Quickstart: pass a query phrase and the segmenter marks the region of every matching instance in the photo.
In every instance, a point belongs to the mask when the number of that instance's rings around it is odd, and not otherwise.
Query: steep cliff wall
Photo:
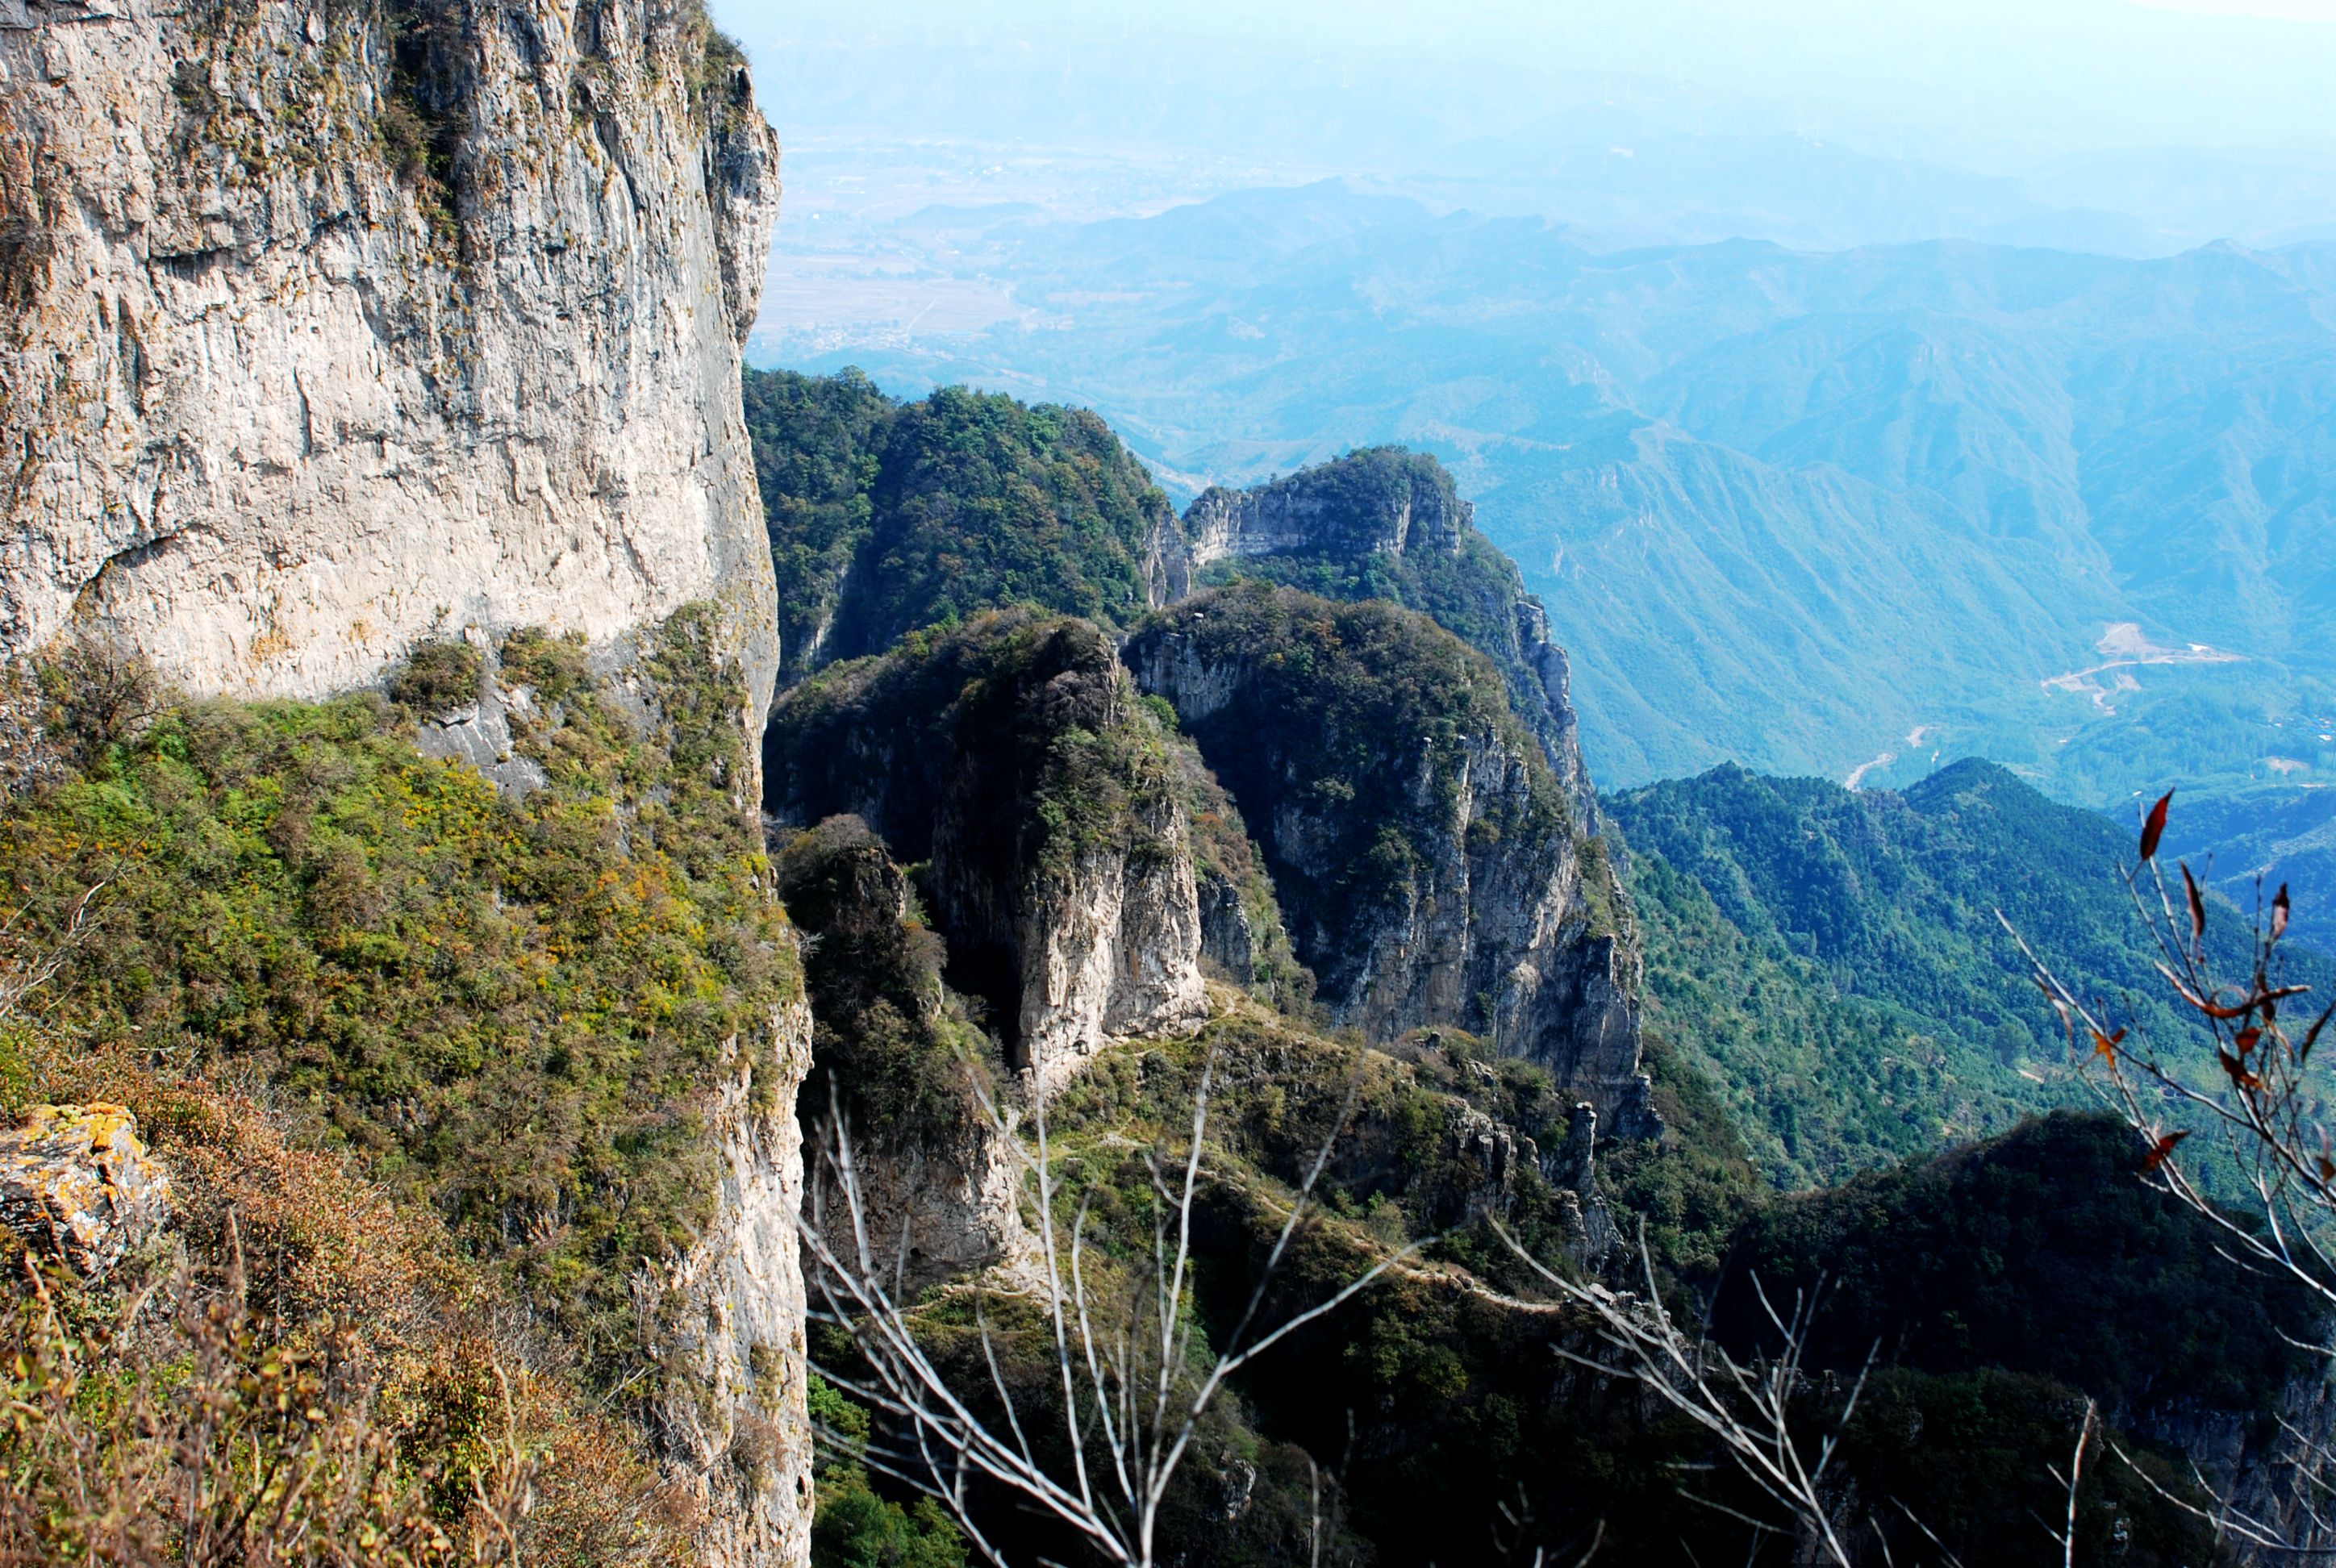
[[[667,1471],[678,1477],[703,1510],[698,1558],[708,1568],[776,1568],[808,1563],[813,1505],[812,1434],[806,1409],[806,1299],[795,1228],[804,1198],[803,1144],[793,1105],[811,1059],[809,1008],[797,1002],[774,1016],[723,1086],[708,1118],[720,1189],[713,1222],[664,1277],[650,1270],[636,1283],[651,1348],[665,1375],[652,1401]]]
[[[924,885],[932,919],[948,941],[948,979],[960,993],[985,1000],[1016,1069],[1036,1066],[1051,1085],[1111,1037],[1185,1027],[1203,1013],[1201,921],[1191,838],[1165,737],[1140,704],[1106,635],[1090,622],[1009,612],[980,617],[959,631],[914,633],[890,655],[833,667],[789,692],[774,709],[764,748],[767,808],[781,820],[803,825],[847,813],[864,819],[902,862],[930,862]]]
[[[1361,453],[1241,492],[1212,486],[1195,499],[1183,518],[1185,546],[1195,571],[1228,558],[1302,553],[1358,560],[1373,554],[1456,553],[1473,518],[1473,505],[1458,498],[1449,477],[1435,459],[1382,447]]]
[[[0,657],[36,652],[70,625],[92,626],[151,656],[168,678],[200,694],[309,697],[370,683],[417,648],[471,632],[470,690],[417,713],[409,745],[480,764],[512,798],[546,787],[555,813],[579,786],[526,739],[596,714],[598,756],[662,735],[612,816],[635,850],[675,831],[672,800],[713,784],[729,817],[686,854],[752,837],[759,726],[778,663],[772,571],[740,404],[738,353],[754,315],[778,191],[778,150],[739,58],[692,0],[201,1],[169,9],[133,4],[30,4],[0,34],[0,426],[8,475],[0,550]],[[729,1565],[806,1560],[810,1480],[794,1222],[802,1170],[791,1105],[809,1054],[799,990],[773,1015],[736,1031],[721,1084],[699,1084],[712,1150],[670,1152],[658,1177],[703,1199],[692,1241],[638,1300],[639,1337],[670,1348],[661,1380],[630,1385],[655,1416],[667,1467],[707,1503],[705,1561]],[[530,632],[531,649],[563,648],[558,678],[514,669],[504,634],[523,627],[581,636],[608,688],[596,697],[577,648]],[[530,1060],[536,1042],[496,1039],[489,1062]],[[676,664],[676,626],[704,668]]]
[[[203,0],[166,12],[140,4],[34,4],[26,27],[0,28],[6,98],[0,111],[0,424],[9,474],[0,563],[0,653],[22,654],[81,613],[126,636],[195,690],[307,696],[363,683],[430,629],[542,624],[608,642],[699,599],[725,604],[758,712],[776,663],[770,570],[738,395],[739,346],[751,323],[778,191],[776,141],[754,107],[744,65],[688,1],[393,0],[373,5]]]
[[[1638,1136],[1654,1126],[1639,1064],[1636,959],[1611,873],[1536,744],[1515,719],[1491,666],[1423,618],[1382,603],[1339,605],[1256,583],[1203,594],[1156,618],[1130,642],[1124,655],[1144,690],[1168,699],[1259,837],[1299,954],[1313,969],[1331,1015],[1381,1040],[1431,1024],[1487,1035],[1504,1053],[1545,1062],[1567,1088],[1593,1104],[1609,1133]]]

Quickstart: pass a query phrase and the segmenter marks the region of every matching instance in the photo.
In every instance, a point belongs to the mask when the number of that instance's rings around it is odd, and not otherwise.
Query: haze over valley
[[[0,34],[0,1562],[174,1568],[1539,1568],[1787,1562],[1836,1568],[2271,1568],[2336,1553],[2336,0],[1644,0],[1638,4],[943,0],[251,0],[175,7],[11,0]]]
[[[2336,249],[2323,240],[2332,129],[2297,111],[2271,147],[2230,144],[2230,132],[2275,119],[2275,91],[2214,142],[2177,151],[2133,142],[2200,123],[2147,125],[2104,73],[2068,89],[2102,105],[2085,129],[2032,107],[1983,131],[1913,86],[1890,115],[1829,76],[1792,94],[1649,69],[1587,71],[1544,48],[1498,62],[1432,39],[1405,68],[1360,36],[1268,82],[1256,40],[1149,36],[1109,102],[1042,91],[1042,63],[1092,59],[1103,44],[1075,25],[1017,56],[910,18],[882,61],[806,83],[793,231],[780,244],[750,359],[820,370],[855,365],[902,393],[959,381],[1102,412],[1181,503],[1209,483],[1246,484],[1358,445],[1400,442],[1443,457],[1548,609],[1573,665],[1592,775],[1621,788],[1720,762],[1891,787],[1957,756],[1990,757],[2068,801],[2110,808],[2176,783],[2318,823],[2321,775],[2336,773],[2336,582],[2326,550],[2336,435]],[[2166,15],[2231,58],[2276,34],[2317,60],[2335,28]],[[2216,847],[2229,886],[2310,857],[2309,833]],[[923,103],[931,136],[866,157],[868,103]],[[1603,44],[1609,66],[1647,64],[1619,37]],[[770,64],[809,74],[816,46]]]

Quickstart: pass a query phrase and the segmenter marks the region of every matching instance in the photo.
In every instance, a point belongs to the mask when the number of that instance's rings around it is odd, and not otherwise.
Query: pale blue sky
[[[1095,0],[994,0],[978,7],[925,0],[857,0],[848,5],[787,0],[715,0],[715,14],[772,72],[786,54],[866,44],[1017,51],[1055,69],[1067,96],[1096,93],[1130,59],[1193,73],[1254,67],[1262,59],[1408,65],[1426,93],[1462,92],[1472,69],[1492,76],[1612,74],[1750,106],[1803,135],[1840,138],[1878,151],[2013,173],[2059,155],[2107,148],[2336,143],[2336,0],[1601,0],[1596,4],[1472,0],[1423,6],[1415,0],[1312,0],[1270,5],[1224,0],[1096,4]],[[792,107],[782,99],[769,105],[784,132]],[[1032,106],[1031,127],[1043,126],[1044,106]]]

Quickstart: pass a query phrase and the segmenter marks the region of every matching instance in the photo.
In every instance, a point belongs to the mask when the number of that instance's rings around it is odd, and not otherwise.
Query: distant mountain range
[[[1023,215],[949,214],[949,264],[1009,287],[1039,325],[829,353],[903,389],[963,379],[1099,410],[1175,491],[1253,481],[1356,444],[1399,440],[1439,453],[1551,609],[1552,637],[1572,652],[1589,765],[1602,785],[1626,786],[1735,760],[1759,770],[1903,785],[1954,755],[1986,755],[2061,797],[2098,807],[2177,783],[2203,789],[2270,788],[2317,822],[2316,785],[2336,764],[2336,248],[2210,247],[2158,261],[1943,242],[1811,255],[1747,241],[1607,252],[1539,220],[1474,218],[1333,184],[1244,192],[1142,219],[1053,226]]]
[[[1703,0],[1567,14],[1564,7],[1461,8],[1402,44],[1358,14],[1319,27],[1299,8],[1086,7],[993,5],[938,28],[890,24],[863,7],[823,24],[788,9],[716,0],[714,12],[742,38],[791,150],[790,201],[902,216],[901,189],[877,193],[912,163],[956,204],[978,192],[1039,201],[1059,217],[1157,210],[1163,200],[1341,175],[1480,214],[1553,214],[1621,244],[1697,243],[1746,236],[1812,249],[1950,239],[2158,257],[2224,238],[2263,248],[2336,236],[2336,156],[2320,89],[2336,55],[2336,27],[2283,26],[2094,0],[2041,8],[1964,3],[1836,10],[1820,46],[1776,6],[1754,16]],[[782,246],[823,243],[796,205]],[[1941,48],[1922,48],[1921,10]]]

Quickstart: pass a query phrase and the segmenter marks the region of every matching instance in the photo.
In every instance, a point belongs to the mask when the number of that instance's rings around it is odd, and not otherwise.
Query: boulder
[[[34,1107],[17,1128],[0,1134],[0,1223],[23,1245],[63,1261],[86,1279],[101,1279],[146,1240],[167,1218],[170,1206],[169,1176],[138,1136],[132,1114],[120,1105],[92,1102],[85,1105],[45,1105]]]

